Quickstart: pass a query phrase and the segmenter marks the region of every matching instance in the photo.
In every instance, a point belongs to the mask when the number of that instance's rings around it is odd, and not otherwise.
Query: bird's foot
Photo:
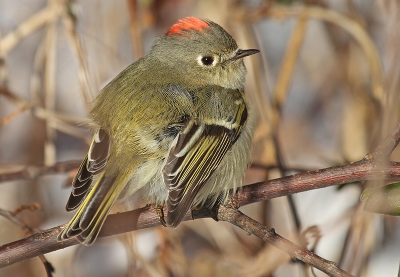
[[[157,204],[156,206],[156,210],[157,214],[159,217],[160,223],[165,227],[167,227],[164,214],[163,207],[164,209],[164,204]]]

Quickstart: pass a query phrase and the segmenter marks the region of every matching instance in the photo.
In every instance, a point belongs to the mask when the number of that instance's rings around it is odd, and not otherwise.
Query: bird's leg
[[[203,206],[196,206],[192,209],[191,210],[191,216],[193,220],[196,218],[210,217],[214,219],[216,221],[218,221],[218,212],[220,205],[223,205],[224,199],[223,194],[221,194],[213,204],[213,202],[212,198],[207,199]]]
[[[190,209],[191,216],[192,220],[195,220],[195,216],[196,212],[200,210],[201,208],[201,206],[197,206],[192,209]]]
[[[164,204],[157,204],[156,206],[156,210],[157,214],[159,217],[160,223],[165,227],[167,227],[166,222],[164,218],[164,212],[163,210]]]
[[[212,217],[215,221],[219,221],[218,218],[218,212],[221,205],[232,208],[237,209],[240,207],[236,197],[234,196],[230,198],[226,201],[224,201],[224,197],[222,193],[217,199],[216,203],[209,209],[211,214],[211,219]]]

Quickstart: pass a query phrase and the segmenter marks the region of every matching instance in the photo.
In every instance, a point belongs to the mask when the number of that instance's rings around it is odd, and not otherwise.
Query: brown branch
[[[72,7],[72,2],[68,2],[64,7],[64,27],[69,39],[71,49],[73,50],[78,62],[78,75],[80,83],[82,93],[85,105],[87,110],[91,110],[90,104],[94,97],[92,89],[90,74],[88,64],[88,55],[84,51],[84,47],[82,46],[82,42],[78,34],[77,29],[77,23],[76,16]]]
[[[19,170],[15,170],[11,172],[8,172],[0,174],[0,182],[8,181],[23,180],[32,180],[38,177],[48,174],[53,174],[66,173],[72,170],[79,168],[81,161],[67,161],[65,162],[59,162],[52,166],[38,166],[30,165],[32,166],[27,166]]]
[[[33,235],[35,232],[34,228],[31,227],[24,222],[24,221],[17,217],[17,214],[24,210],[28,210],[33,211],[38,209],[41,208],[39,204],[36,203],[32,205],[24,205],[20,207],[19,207],[13,212],[0,209],[0,215],[6,218],[12,222],[17,225],[24,231],[26,235]],[[35,256],[38,256],[44,266],[47,276],[48,277],[53,277],[52,273],[54,272],[54,269],[50,262],[49,263],[43,254],[42,254],[41,254]]]
[[[330,276],[345,276],[350,277],[352,275],[338,268],[335,263],[324,259],[306,249],[300,247],[282,237],[276,233],[274,229],[269,229],[258,222],[243,214],[238,209],[226,206],[221,206],[219,209],[218,218],[219,220],[228,222],[242,229],[248,233],[256,236],[276,247],[286,252],[295,260],[299,260],[320,270],[326,273]]]
[[[2,118],[0,118],[0,126],[3,126],[8,124],[11,120],[15,118],[19,115],[23,113],[25,111],[30,109],[31,108],[30,105],[25,105],[23,106],[18,108],[9,114]]]
[[[20,227],[27,235],[31,235],[35,233],[33,228],[26,224],[24,221],[17,217],[17,214],[13,212],[0,209],[0,216],[2,216],[12,222],[16,225]]]
[[[144,52],[143,48],[142,29],[142,25],[143,25],[140,19],[140,9],[139,4],[137,0],[127,0],[127,9],[129,14],[130,22],[130,34],[132,42],[133,50],[133,54],[135,59],[138,59],[143,56]]]
[[[30,205],[22,205],[18,207],[18,208],[13,211],[13,214],[17,215],[18,214],[21,212],[26,210],[31,211],[42,210],[42,208],[40,204],[36,202],[34,204]]]
[[[245,186],[237,195],[238,206],[243,206],[248,204],[289,194],[321,188],[329,186],[362,181],[367,180],[378,180],[382,179],[391,180],[400,180],[400,163],[391,162],[384,168],[377,169],[378,167],[372,163],[372,159],[366,158],[358,162],[351,164],[333,167],[321,170],[297,174],[295,175]],[[77,239],[73,238],[63,241],[57,241],[57,237],[64,226],[59,226],[11,243],[0,246],[0,268],[9,265],[43,254],[68,247],[79,243]],[[144,208],[136,210],[115,214],[109,215],[100,233],[99,238],[156,226],[160,225],[158,216],[154,209]],[[208,217],[213,217],[206,209],[201,209],[194,214],[194,219]],[[185,220],[192,219],[189,213],[185,216]]]
[[[387,136],[373,152],[371,155],[373,158],[378,159],[379,162],[383,162],[383,163],[388,160],[390,155],[394,150],[396,148],[400,141],[400,124],[399,122],[394,130],[393,130],[391,135]]]
[[[369,180],[400,180],[400,163],[394,162],[389,162],[383,167],[379,164],[375,163],[374,155],[379,155],[379,153],[390,153],[398,143],[400,139],[400,123],[389,139],[385,139],[381,145],[373,153],[368,155],[363,159],[354,163],[308,172],[297,174],[290,176],[245,186],[242,190],[238,192],[233,201],[237,207],[264,200],[286,195],[330,186],[362,181]],[[9,265],[40,255],[74,245],[79,244],[78,240],[75,237],[64,241],[58,241],[57,238],[64,226],[59,226],[33,235],[27,238],[4,245],[0,247],[0,268]],[[114,214],[109,215],[99,235],[99,238],[156,226],[160,224],[158,216],[154,209],[143,208],[137,210]],[[203,208],[193,214],[193,219],[208,217],[218,218],[207,209]],[[317,263],[321,260],[315,260],[313,256],[305,255],[300,255],[302,259],[313,258],[312,263]],[[291,256],[297,258],[298,254],[296,251],[290,252]],[[223,218],[223,208],[220,207],[219,216]],[[188,213],[184,220],[192,219],[190,213]],[[329,261],[326,267],[331,271],[332,265]],[[262,233],[266,230],[262,229],[257,231]],[[346,276],[344,275],[334,275],[337,276]],[[280,244],[276,244],[280,248]]]
[[[11,50],[24,38],[31,34],[38,29],[57,18],[60,14],[60,9],[58,9],[57,5],[47,5],[47,6],[19,24],[17,28],[14,31],[10,32],[0,39],[0,55],[5,56]]]
[[[283,178],[276,179],[253,184],[249,186],[245,186],[241,192],[235,196],[239,206],[243,206],[249,204],[260,201],[301,192],[330,186],[363,181],[368,180],[399,180],[400,163],[393,162],[386,164],[388,157],[396,147],[400,141],[400,122],[391,135],[384,139],[380,145],[370,154],[360,161],[344,165],[313,171],[297,174]]]
[[[92,138],[82,134],[79,132],[76,126],[82,123],[82,119],[49,110],[34,104],[26,101],[22,98],[18,97],[15,93],[11,92],[8,88],[0,85],[0,96],[3,96],[13,103],[18,106],[19,109],[8,115],[6,117],[0,118],[0,126],[7,124],[11,120],[24,111],[29,110],[32,115],[38,118],[47,122],[51,122],[51,127],[55,129],[78,138],[82,138],[86,143],[90,144]]]
[[[280,19],[290,17],[292,17],[321,20],[332,23],[340,27],[351,35],[360,45],[366,56],[369,66],[374,95],[377,99],[382,100],[384,91],[383,86],[383,71],[381,61],[377,48],[371,38],[367,33],[366,29],[358,22],[344,15],[330,9],[313,6],[291,6],[277,5],[268,9],[256,9],[252,14],[246,13],[246,17],[251,18],[251,22],[257,22],[261,19],[267,16],[271,19]]]
[[[388,164],[383,168],[373,163],[370,155],[362,160],[354,163],[313,171],[297,174],[282,178],[257,183],[244,187],[241,192],[235,196],[240,206],[242,206],[256,202],[310,190],[323,188],[334,185],[338,185],[369,180],[400,180],[400,163],[393,162]]]

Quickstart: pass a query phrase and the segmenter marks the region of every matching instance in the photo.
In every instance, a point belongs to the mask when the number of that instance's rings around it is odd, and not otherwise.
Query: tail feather
[[[115,200],[108,198],[108,200],[104,203],[103,207],[99,209],[95,216],[91,221],[89,226],[91,228],[87,228],[79,235],[78,239],[80,240],[87,245],[91,245],[97,237],[104,223],[106,217],[109,211]]]
[[[61,233],[58,239],[61,240],[76,236],[80,242],[86,245],[92,244],[97,237],[104,222],[112,206],[127,182],[126,177],[106,176],[103,172],[99,178],[85,198],[81,205],[74,216]]]
[[[116,190],[118,187],[118,182],[116,182],[116,177],[112,176],[106,177],[102,176],[100,180],[96,183],[92,190],[88,195],[82,205],[84,209],[81,214],[79,225],[79,229],[85,230],[95,222],[98,220],[97,215],[102,212],[104,208],[108,207],[111,208],[111,206],[117,198],[119,194]],[[109,201],[110,197],[112,201],[111,205],[106,205]]]

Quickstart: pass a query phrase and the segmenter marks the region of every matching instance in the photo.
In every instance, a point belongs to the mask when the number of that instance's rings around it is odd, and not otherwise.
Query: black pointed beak
[[[235,54],[235,56],[231,58],[231,60],[235,60],[248,56],[255,54],[260,52],[260,51],[256,49],[252,49],[244,50],[238,49]]]

